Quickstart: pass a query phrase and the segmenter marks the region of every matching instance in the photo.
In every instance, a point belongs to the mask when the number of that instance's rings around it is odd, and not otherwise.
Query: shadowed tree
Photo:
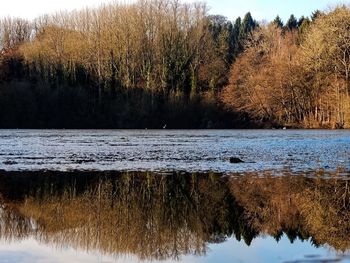
[[[285,28],[286,26],[287,30],[291,31],[295,29],[297,29],[298,25],[298,22],[294,15],[292,14],[286,23]]]
[[[277,15],[273,22],[273,24],[277,27],[282,29],[284,24],[283,23],[283,22],[280,17],[281,16]]]

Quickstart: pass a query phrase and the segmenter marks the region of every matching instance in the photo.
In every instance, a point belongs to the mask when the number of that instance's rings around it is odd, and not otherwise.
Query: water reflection
[[[193,174],[183,173],[161,174],[134,172],[123,173],[109,172],[90,173],[32,172],[1,172],[0,177],[0,235],[3,240],[12,241],[34,238],[42,243],[91,251],[115,256],[131,254],[143,260],[154,260],[177,259],[184,255],[206,255],[209,244],[224,242],[231,237],[250,245],[253,239],[263,235],[269,235],[277,241],[285,234],[292,243],[295,239],[310,240],[316,246],[328,246],[337,251],[344,252],[350,249],[350,191],[348,177],[335,177],[319,174],[315,177],[311,177],[288,175],[277,177],[267,174],[248,174],[227,176],[223,177],[218,174]]]

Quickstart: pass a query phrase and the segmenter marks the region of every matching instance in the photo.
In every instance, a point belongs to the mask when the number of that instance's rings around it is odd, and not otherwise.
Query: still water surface
[[[331,178],[332,174],[327,175],[315,173],[315,178],[289,175],[276,177],[268,173],[250,173],[225,176],[219,174],[175,173],[160,174],[137,172],[74,172],[70,173],[58,172],[1,172],[0,179],[1,212],[0,217],[1,227],[0,262],[138,262],[142,261],[183,262],[350,262],[350,196],[349,176]]]
[[[0,131],[0,262],[213,262],[350,262],[350,132],[344,131],[103,131]],[[244,164],[230,164],[228,160],[233,156],[244,159]]]

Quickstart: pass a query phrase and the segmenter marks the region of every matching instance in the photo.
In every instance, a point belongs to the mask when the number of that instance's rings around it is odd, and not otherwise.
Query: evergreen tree
[[[234,31],[234,27],[232,23],[233,22],[229,22],[227,26],[228,36],[228,41],[229,51],[228,60],[229,64],[232,64],[234,60],[235,56],[234,55],[235,49],[235,45],[234,38],[235,40]]]
[[[309,19],[304,17],[304,16],[301,16],[298,21],[297,26],[299,29],[300,27],[306,19]]]
[[[286,28],[291,31],[292,30],[297,28],[298,26],[298,22],[294,15],[292,14],[288,20],[286,24]]]
[[[233,48],[233,57],[236,58],[242,50],[243,49],[241,43],[240,38],[242,25],[242,21],[240,17],[238,17],[235,21],[233,28],[233,31],[231,36],[231,40]]]
[[[216,47],[216,51],[220,58],[221,59],[227,64],[233,63],[232,62],[232,49],[230,46],[232,45],[230,39],[232,32],[232,22],[228,21],[226,17],[219,15],[214,15],[209,17],[210,25],[209,23],[209,28],[212,34]]]
[[[311,18],[312,22],[313,22],[323,14],[320,10],[316,10],[312,13]]]
[[[307,30],[309,27],[311,23],[310,19],[308,18],[306,18],[302,20],[302,22],[299,20],[298,24],[298,28],[301,35],[303,35],[306,31],[307,33]]]
[[[250,12],[248,12],[243,19],[243,20],[241,23],[238,39],[238,43],[239,49],[238,48],[239,53],[243,51],[244,47],[244,44],[246,40],[251,33],[257,27],[257,23],[252,17]],[[235,21],[238,22],[240,21]]]
[[[244,38],[251,32],[256,28],[257,24],[255,20],[253,20],[253,19],[250,12],[248,12],[245,16],[242,22],[241,31],[242,37]]]
[[[283,24],[284,25],[282,20],[281,19],[279,15],[277,15],[273,22],[274,25],[279,28],[283,28]]]
[[[234,24],[230,23],[227,23],[226,28],[228,32],[230,56],[228,58],[228,62],[232,63],[243,50],[244,48],[244,43],[249,35],[250,35],[252,31],[258,27],[258,23],[252,17],[250,12],[248,12],[245,16],[242,22],[241,16],[239,17],[235,20]]]
[[[222,31],[223,31],[228,23],[227,19],[225,16],[219,15],[213,15],[208,17],[209,19],[209,27],[212,34],[214,38],[214,40],[218,40],[217,39]]]
[[[209,28],[210,30],[217,49],[217,53],[222,60],[228,65],[229,65],[233,62],[234,44],[232,43],[233,35],[233,27],[232,22],[228,21],[226,17],[219,15],[209,16],[209,23],[210,21]]]

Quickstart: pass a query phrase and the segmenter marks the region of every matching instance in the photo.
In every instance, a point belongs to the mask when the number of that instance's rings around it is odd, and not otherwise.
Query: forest
[[[315,11],[308,17],[297,18],[293,15],[284,23],[278,15],[273,22],[257,22],[249,12],[242,18],[231,21],[220,15],[210,15],[208,6],[202,2],[189,4],[176,0],[140,0],[135,3],[121,4],[115,3],[102,5],[98,8],[91,8],[42,16],[30,21],[20,18],[7,17],[0,20],[0,128],[231,128],[277,128],[282,127],[305,128],[350,128],[350,122],[350,7],[339,6],[327,11]]]

